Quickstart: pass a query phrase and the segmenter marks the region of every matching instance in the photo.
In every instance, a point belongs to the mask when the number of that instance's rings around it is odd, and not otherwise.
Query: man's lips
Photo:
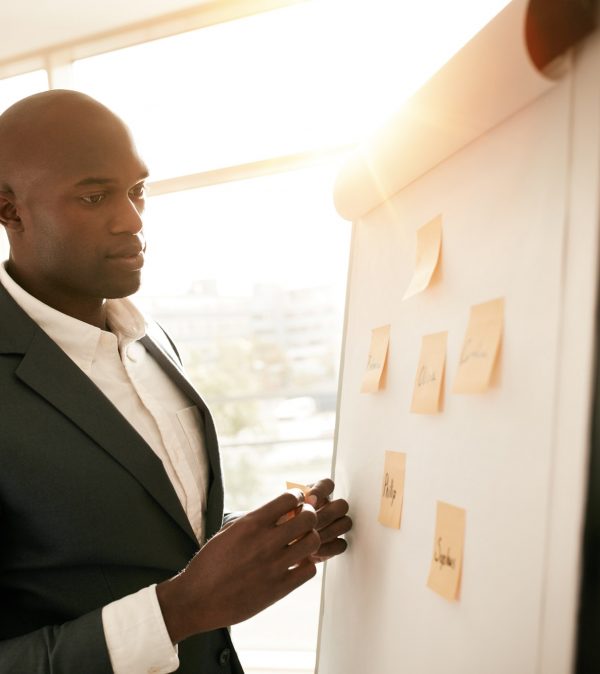
[[[123,267],[131,271],[138,271],[144,266],[144,254],[145,246],[135,243],[137,244],[129,244],[111,251],[107,256],[108,259],[122,267]]]
[[[113,250],[106,256],[111,259],[116,258],[133,258],[138,256],[143,255],[145,247],[140,244],[129,244]]]

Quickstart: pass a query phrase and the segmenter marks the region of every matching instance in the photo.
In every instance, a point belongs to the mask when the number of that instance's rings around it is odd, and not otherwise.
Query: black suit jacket
[[[182,569],[198,549],[197,540],[159,458],[98,388],[19,307],[0,284],[0,674],[107,674],[112,671],[102,628],[101,610],[104,605],[153,583],[161,582]],[[215,428],[206,406],[185,377],[170,342],[156,325],[142,341],[146,349],[200,410],[204,422],[205,442],[211,468],[206,527],[208,538],[220,528],[223,515],[223,489]],[[179,644],[180,674],[243,673],[225,628],[191,638]]]

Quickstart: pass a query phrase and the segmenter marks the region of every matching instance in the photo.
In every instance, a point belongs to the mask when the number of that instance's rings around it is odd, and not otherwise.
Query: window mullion
[[[54,50],[47,53],[45,60],[45,65],[48,75],[48,81],[49,89],[70,89],[74,88],[74,84],[72,58],[70,50]]]

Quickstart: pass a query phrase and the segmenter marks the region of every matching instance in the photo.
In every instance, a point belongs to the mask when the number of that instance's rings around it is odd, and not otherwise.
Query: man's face
[[[16,192],[16,203],[23,230],[11,241],[15,269],[29,291],[55,307],[70,303],[83,303],[129,295],[139,289],[144,246],[141,215],[144,209],[144,181],[147,176],[147,169],[138,157],[128,132],[118,120],[110,115],[92,111],[78,120],[65,121],[66,129],[53,129],[37,149],[20,193]]]

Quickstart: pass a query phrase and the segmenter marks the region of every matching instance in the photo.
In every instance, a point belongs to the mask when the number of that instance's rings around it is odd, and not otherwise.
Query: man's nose
[[[119,206],[114,213],[111,225],[111,229],[112,233],[126,233],[137,234],[143,229],[143,222],[141,213],[131,199],[127,198],[119,202]]]

